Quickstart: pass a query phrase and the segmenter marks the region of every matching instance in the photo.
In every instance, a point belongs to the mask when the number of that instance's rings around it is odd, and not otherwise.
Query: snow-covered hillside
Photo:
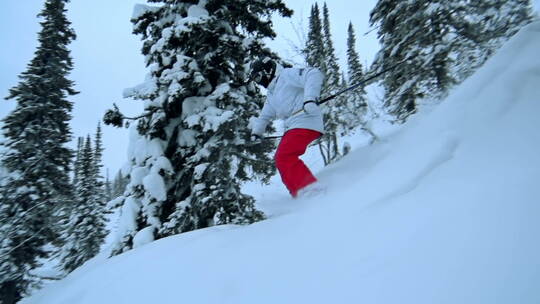
[[[339,162],[319,173],[322,182],[330,187],[326,194],[309,199],[290,200],[277,182],[258,193],[262,206],[270,215],[270,219],[248,226],[221,226],[192,232],[160,240],[107,260],[94,259],[63,280],[50,285],[22,303],[26,304],[167,303],[426,303],[540,303],[540,220],[540,131],[540,23],[536,22],[523,29],[480,70],[438,107],[417,115],[402,128],[373,146],[358,148]]]

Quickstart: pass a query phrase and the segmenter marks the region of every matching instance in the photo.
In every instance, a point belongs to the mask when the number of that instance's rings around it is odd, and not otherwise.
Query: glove
[[[257,118],[251,118],[247,127],[251,129],[251,138],[252,140],[255,138],[261,139],[266,128],[266,126],[265,124],[261,124]]]
[[[303,107],[304,112],[308,114],[315,114],[320,113],[320,109],[316,101],[310,100],[304,102]]]
[[[253,134],[253,132],[250,137],[250,140],[253,142],[258,142],[262,140],[262,135],[257,134]]]

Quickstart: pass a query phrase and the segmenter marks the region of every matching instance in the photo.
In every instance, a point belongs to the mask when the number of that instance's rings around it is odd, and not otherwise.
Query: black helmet
[[[255,82],[267,88],[270,83],[275,76],[276,68],[276,62],[269,57],[264,57],[253,62],[251,66],[250,80]]]

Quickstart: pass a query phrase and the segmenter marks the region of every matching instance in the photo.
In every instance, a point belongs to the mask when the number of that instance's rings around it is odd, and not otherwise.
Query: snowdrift
[[[452,93],[448,99],[428,113],[418,114],[401,129],[373,146],[357,149],[338,163],[320,172],[321,181],[330,186],[326,194],[310,199],[291,200],[280,194],[270,203],[262,202],[266,208],[276,207],[288,212],[272,215],[268,220],[248,226],[224,226],[196,231],[160,240],[110,259],[91,261],[63,280],[51,285],[21,303],[27,304],[164,303],[454,303],[540,303],[540,220],[540,159],[540,55],[540,23],[536,22],[526,27],[506,44],[485,66]]]

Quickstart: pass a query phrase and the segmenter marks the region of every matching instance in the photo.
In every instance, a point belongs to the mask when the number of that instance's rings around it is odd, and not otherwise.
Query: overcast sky
[[[84,136],[89,133],[93,134],[106,109],[110,108],[114,101],[126,115],[137,115],[142,109],[140,101],[122,99],[122,93],[125,88],[132,87],[142,82],[146,74],[143,59],[140,53],[141,44],[138,37],[133,35],[130,20],[134,5],[146,1],[126,0],[83,0],[71,2],[68,6],[68,17],[72,23],[78,37],[70,46],[75,67],[69,78],[76,82],[76,89],[82,93],[71,98],[74,104],[72,127],[74,136]],[[37,33],[40,29],[39,20],[35,17],[42,10],[43,0],[2,0],[0,6],[0,97],[6,97],[9,89],[18,83],[17,76],[24,71],[37,46]],[[347,28],[349,21],[353,23],[357,36],[357,49],[364,64],[370,63],[378,47],[374,31],[367,36],[369,13],[377,0],[332,0],[327,1],[331,20],[331,28],[337,55],[345,68]],[[310,9],[315,0],[284,0],[286,4],[296,12],[292,18],[277,18],[273,19],[278,36],[276,40],[269,43],[270,47],[281,54],[285,58],[294,59],[295,54],[293,46],[298,46],[300,42],[296,30],[307,30]],[[104,162],[106,167],[110,168],[112,176],[127,160],[126,154],[128,140],[127,131],[104,126]],[[14,107],[15,101],[0,100],[0,118],[4,118]],[[321,7],[324,2],[318,1]]]

